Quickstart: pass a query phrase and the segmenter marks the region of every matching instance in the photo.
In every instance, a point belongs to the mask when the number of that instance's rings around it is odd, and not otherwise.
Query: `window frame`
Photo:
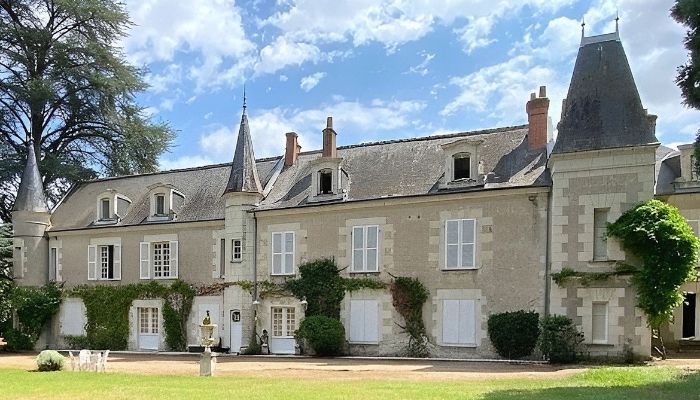
[[[376,273],[380,272],[380,231],[379,225],[373,224],[367,225],[358,225],[351,228],[351,264],[350,273]],[[376,242],[375,247],[368,247],[368,232],[371,228],[376,229]],[[375,264],[376,270],[368,270],[368,254],[370,250],[375,250]],[[362,247],[358,248],[355,247],[355,229],[362,229]],[[362,265],[361,269],[356,269],[355,264],[355,251],[362,251]]]
[[[291,276],[295,275],[296,261],[296,236],[294,231],[284,231],[280,232],[272,232],[270,250],[271,248],[271,254],[270,275],[275,276]],[[275,252],[275,247],[274,243],[275,239],[275,235],[281,235],[281,252]],[[285,243],[286,245],[286,237],[288,234],[292,234],[292,251],[286,251]],[[280,273],[275,273],[275,269],[274,265],[275,259],[275,255],[280,255]],[[286,264],[287,255],[291,255],[291,265],[290,272],[287,272],[287,262]]]
[[[593,301],[591,304],[591,344],[609,344],[609,301]],[[595,334],[596,330],[595,320],[596,316],[601,316],[595,314],[595,310],[596,306],[604,306],[604,313],[602,316],[604,316],[604,339],[599,339],[595,338]]]
[[[138,329],[139,335],[159,335],[160,331],[160,315],[158,307],[138,307],[138,311],[139,325]],[[146,324],[143,324],[145,320]]]
[[[154,216],[160,217],[165,216],[169,215],[167,214],[165,208],[166,208],[165,193],[155,193],[153,197],[154,199]],[[159,210],[159,206],[163,206],[161,210]]]
[[[449,219],[444,221],[443,229],[444,231],[444,261],[443,270],[467,270],[478,269],[477,262],[477,244],[478,240],[477,233],[477,224],[478,222],[476,218],[463,218],[459,219]],[[473,241],[469,243],[467,242],[463,242],[463,227],[464,221],[473,221]],[[448,225],[453,222],[458,222],[458,232],[457,243],[450,243],[448,240]],[[465,245],[469,245],[473,246],[472,253],[472,266],[464,266],[462,258],[463,252],[463,248]],[[457,266],[450,266],[448,263],[448,258],[449,246],[453,246],[458,245],[458,255]]]
[[[609,261],[609,256],[607,238],[607,223],[609,216],[610,208],[603,207],[593,209],[593,252],[592,261]],[[604,219],[602,226],[598,226],[596,223],[598,215],[602,215]],[[598,235],[601,231],[602,233],[600,240]]]
[[[333,178],[334,174],[332,169],[328,168],[325,168],[318,171],[318,191],[317,195],[331,195],[335,193],[333,182]],[[324,176],[329,180],[327,185],[330,185],[327,192],[324,192],[323,188]]]
[[[52,245],[49,249],[49,281],[58,281],[58,247]]]
[[[232,247],[231,253],[232,259],[231,257],[231,262],[242,262],[242,252],[243,250],[242,239],[232,239],[231,242],[231,249]]]
[[[151,242],[151,259],[152,263],[153,279],[173,279],[177,276],[173,276],[172,261],[172,257],[171,250],[170,241],[158,241],[156,242]],[[164,247],[167,244],[167,269],[168,273],[166,276],[163,271],[166,266],[164,256],[165,258],[165,253],[163,253]],[[157,247],[160,247],[160,253],[161,259],[156,261],[156,255]],[[158,265],[161,270],[157,271]]]
[[[102,197],[99,202],[100,206],[99,212],[99,216],[98,220],[103,221],[107,221],[113,219],[112,217],[113,213],[111,212],[112,208],[111,203],[113,202],[107,197]],[[105,215],[105,203],[106,205],[106,209],[107,215]]]
[[[472,175],[471,154],[467,152],[459,152],[452,155],[452,181],[462,180],[467,179],[471,179]],[[456,164],[458,159],[461,160],[465,159],[469,161],[467,161],[467,176],[458,178],[457,175],[457,171]]]
[[[296,308],[292,306],[274,305],[270,307],[270,336],[276,338],[294,338],[294,333],[297,328],[297,323]],[[280,323],[279,330],[280,335],[276,335],[277,331],[276,323]],[[292,323],[290,329],[290,314]],[[279,320],[276,318],[279,314]]]

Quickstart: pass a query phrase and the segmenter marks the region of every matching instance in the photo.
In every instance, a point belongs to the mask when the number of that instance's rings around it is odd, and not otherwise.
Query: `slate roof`
[[[25,166],[13,209],[15,211],[47,212],[48,208],[43,189],[43,185],[36,157],[34,146],[31,140],[27,145],[27,162]]]
[[[546,150],[527,151],[527,125],[494,129],[338,147],[346,195],[339,203],[393,197],[432,195],[448,192],[459,192],[550,185],[550,179],[546,170]],[[177,222],[216,220],[224,219],[224,195],[232,165],[227,163],[217,165],[147,174],[94,180],[80,184],[73,188],[55,210],[52,217],[52,231],[89,228],[96,217],[96,198],[110,188],[133,200],[129,211],[116,226],[122,226],[157,223],[144,222],[149,212],[147,187],[159,183],[172,185],[185,196],[184,204],[177,216]],[[300,154],[295,164],[283,170],[257,211],[310,205],[312,161],[322,156],[320,150]],[[441,191],[440,185],[444,180],[445,156],[441,145],[464,139],[482,141],[479,150],[487,180],[484,184]],[[257,160],[255,166],[262,187],[266,187],[281,156]]]
[[[247,116],[244,109],[242,116],[235,151],[228,183],[226,187],[226,192],[243,192],[262,193],[262,189],[258,175],[253,149],[253,145],[249,130]]]
[[[681,176],[680,151],[664,146],[659,146],[656,151],[656,161],[655,166],[656,176],[655,195],[661,195],[672,194],[674,191],[673,181]]]
[[[563,153],[587,150],[631,146],[657,142],[654,132],[654,128],[643,107],[619,35],[616,33],[584,38],[579,49],[561,120],[558,126],[558,136],[552,153]]]

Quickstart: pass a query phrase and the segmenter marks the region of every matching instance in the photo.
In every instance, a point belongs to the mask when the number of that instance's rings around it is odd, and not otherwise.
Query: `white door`
[[[230,353],[239,353],[242,345],[242,329],[241,314],[240,310],[232,310],[230,314],[231,315],[230,324]]]
[[[295,347],[296,343],[294,337],[294,332],[296,328],[296,323],[295,308],[291,307],[271,307],[271,317],[272,321],[269,348],[271,353],[276,354],[295,354]]]
[[[144,350],[158,350],[160,341],[160,336],[159,329],[160,323],[159,318],[159,309],[151,307],[141,307],[137,309],[139,322],[138,332],[139,330],[138,341],[139,349]]]

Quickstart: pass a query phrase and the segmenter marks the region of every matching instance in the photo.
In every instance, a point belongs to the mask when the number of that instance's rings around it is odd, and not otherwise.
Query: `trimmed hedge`
[[[301,323],[297,333],[299,338],[306,339],[311,347],[318,356],[332,356],[341,355],[345,340],[345,332],[342,323],[336,319],[321,315],[313,315],[305,318]]]
[[[541,324],[541,332],[539,345],[544,357],[552,363],[568,363],[575,362],[579,359],[582,352],[582,344],[584,340],[584,336],[576,327],[571,319],[565,316],[559,315],[551,315],[542,319]]]
[[[60,371],[63,367],[65,362],[65,358],[60,354],[56,351],[52,350],[44,350],[38,355],[36,359],[38,368],[38,371],[44,372],[47,371]]]
[[[488,322],[488,334],[491,342],[500,356],[509,359],[519,359],[531,355],[537,344],[540,333],[539,320],[539,315],[537,312],[520,310],[521,311],[499,313],[490,315]]]

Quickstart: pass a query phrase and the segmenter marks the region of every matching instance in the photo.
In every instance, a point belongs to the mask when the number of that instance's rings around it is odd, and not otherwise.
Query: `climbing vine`
[[[44,327],[59,310],[61,299],[62,285],[51,283],[38,288],[15,286],[10,293],[10,302],[17,318],[17,326],[12,328],[11,321],[4,322],[3,334],[8,343],[9,348],[15,350],[32,350]]]
[[[427,345],[428,343],[426,331],[422,315],[422,309],[429,296],[429,291],[418,278],[404,277],[396,277],[390,286],[392,297],[393,306],[403,318],[405,322],[404,326],[399,325],[409,336],[409,342],[404,355],[411,357],[427,357],[429,353]]]
[[[103,349],[122,350],[127,348],[129,332],[129,309],[134,300],[162,298],[164,300],[163,311],[166,344],[171,350],[182,351],[186,349],[186,332],[187,322],[195,294],[194,288],[185,282],[177,280],[169,286],[154,282],[116,286],[101,285],[93,286],[79,286],[71,290],[69,295],[81,298],[85,305],[87,318],[85,344],[93,348]],[[80,337],[70,339],[80,341]]]
[[[568,282],[576,278],[580,284],[587,287],[594,283],[605,281],[613,277],[620,276],[629,276],[633,274],[637,271],[637,267],[622,263],[618,263],[615,267],[613,271],[595,272],[577,271],[569,267],[564,267],[560,272],[554,273],[551,275],[554,282],[558,285],[563,286]]]

